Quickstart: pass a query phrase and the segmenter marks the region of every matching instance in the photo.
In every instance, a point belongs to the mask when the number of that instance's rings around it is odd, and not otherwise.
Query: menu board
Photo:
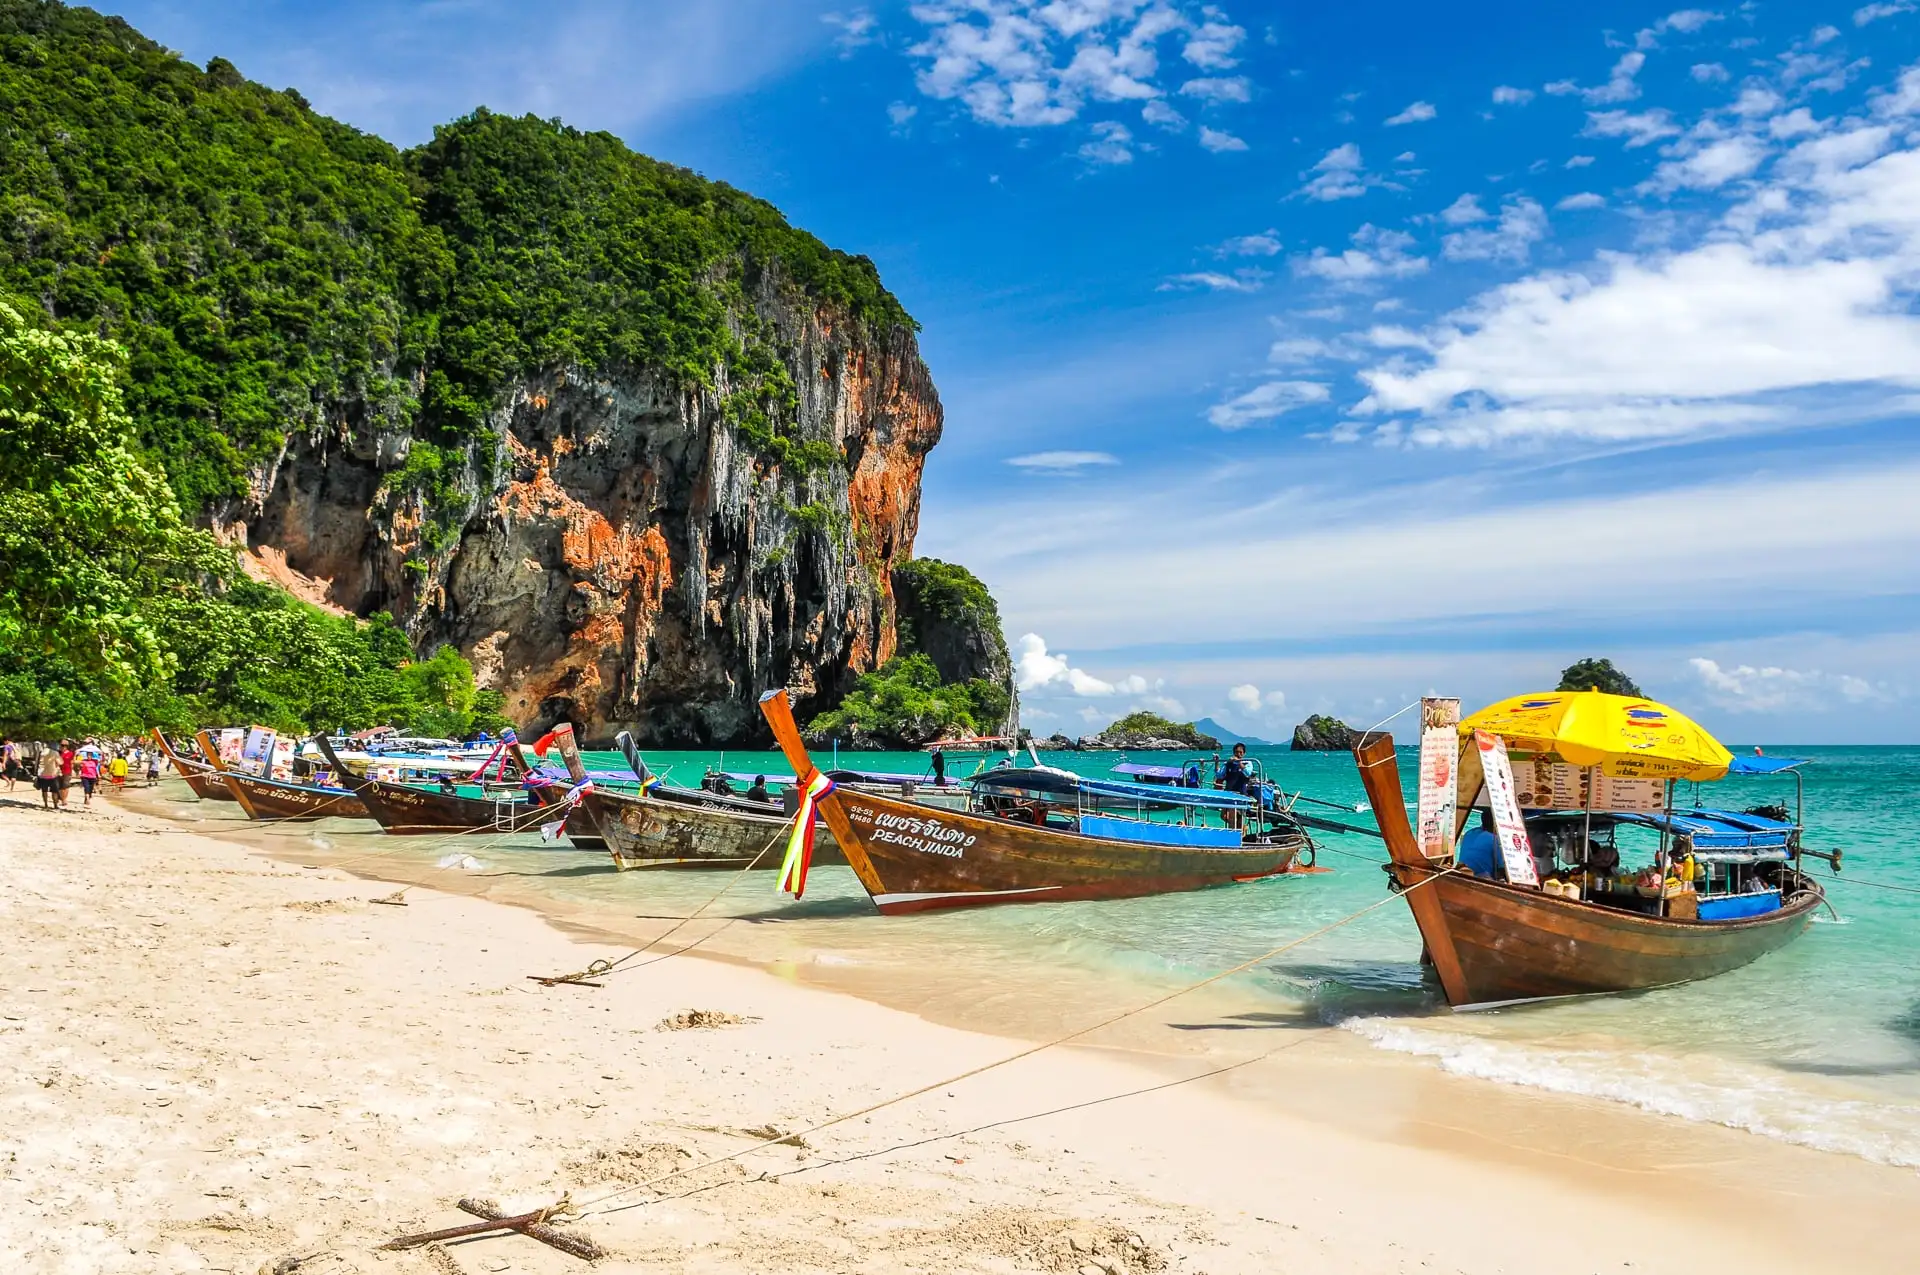
[[[1422,700],[1422,726],[1417,809],[1417,839],[1423,854],[1430,859],[1449,858],[1455,851],[1456,770],[1458,762],[1460,701],[1456,698],[1428,698]]]
[[[1665,808],[1665,784],[1658,779],[1622,778],[1602,774],[1595,768],[1581,767],[1543,755],[1510,758],[1514,782],[1516,806],[1524,810],[1658,811]],[[1589,808],[1589,784],[1592,788],[1592,800]]]
[[[1513,884],[1538,886],[1538,879],[1530,843],[1516,799],[1516,790],[1504,739],[1476,730],[1473,741],[1481,756],[1485,786],[1496,828],[1508,881]]]
[[[271,762],[278,733],[273,729],[256,725],[249,727],[241,753],[242,760],[267,767]]]

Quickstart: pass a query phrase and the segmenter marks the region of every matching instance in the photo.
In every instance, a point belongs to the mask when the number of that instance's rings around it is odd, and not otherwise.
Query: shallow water
[[[1920,1167],[1920,858],[1903,829],[1904,799],[1920,792],[1920,748],[1768,749],[1806,757],[1807,844],[1847,850],[1844,874],[1828,888],[1834,911],[1787,948],[1733,974],[1686,987],[1472,1014],[1449,1014],[1418,965],[1419,938],[1404,904],[1389,902],[1234,979],[1182,1011],[1212,1027],[1313,1025],[1343,1028],[1354,1039],[1491,1081],[1601,1098],[1889,1164]],[[887,918],[875,914],[847,868],[815,868],[801,903],[775,893],[772,872],[611,871],[605,857],[519,838],[391,839],[327,822],[328,862],[360,853],[464,874],[491,894],[616,933],[705,910],[660,948],[689,943],[893,1001],[940,1019],[1034,1034],[1087,1022],[1086,1006],[1119,1004],[1191,982],[1357,913],[1385,897],[1378,839],[1316,833],[1328,873],[1150,899],[1010,906]],[[1285,787],[1356,808],[1365,800],[1349,756],[1257,749],[1254,754]],[[1792,779],[1731,780],[1705,789],[1702,803],[1735,807],[1792,798]],[[650,765],[689,786],[722,753],[649,753]],[[1048,754],[1047,762],[1104,775],[1118,754]],[[724,754],[728,771],[786,771],[774,754]],[[862,754],[857,760],[871,769],[924,770],[922,755]],[[618,767],[616,755],[593,754],[588,765]]]

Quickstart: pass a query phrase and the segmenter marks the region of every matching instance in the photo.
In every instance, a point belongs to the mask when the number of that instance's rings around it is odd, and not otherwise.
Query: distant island
[[[1352,748],[1358,734],[1339,719],[1317,713],[1296,727],[1291,742],[1291,749],[1295,751],[1345,751]]]
[[[1192,723],[1196,729],[1208,735],[1216,737],[1225,744],[1243,743],[1250,747],[1275,746],[1274,741],[1233,732],[1210,717],[1203,717]]]

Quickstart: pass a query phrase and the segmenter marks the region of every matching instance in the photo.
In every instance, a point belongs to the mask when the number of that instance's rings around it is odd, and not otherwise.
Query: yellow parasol
[[[1503,738],[1511,749],[1528,753],[1551,753],[1576,766],[1597,766],[1604,774],[1617,777],[1711,781],[1725,776],[1732,761],[1731,754],[1701,726],[1670,707],[1645,699],[1589,691],[1555,692],[1518,696],[1495,703],[1460,721],[1462,735],[1478,730]]]

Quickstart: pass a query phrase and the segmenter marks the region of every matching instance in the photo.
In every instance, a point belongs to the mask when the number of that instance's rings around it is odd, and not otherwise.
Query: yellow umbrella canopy
[[[1732,761],[1731,754],[1701,726],[1672,708],[1647,699],[1586,691],[1554,692],[1517,696],[1489,706],[1460,721],[1463,736],[1477,730],[1504,738],[1510,749],[1528,753],[1551,753],[1574,765],[1599,767],[1604,774],[1619,777],[1708,781],[1724,777]]]

